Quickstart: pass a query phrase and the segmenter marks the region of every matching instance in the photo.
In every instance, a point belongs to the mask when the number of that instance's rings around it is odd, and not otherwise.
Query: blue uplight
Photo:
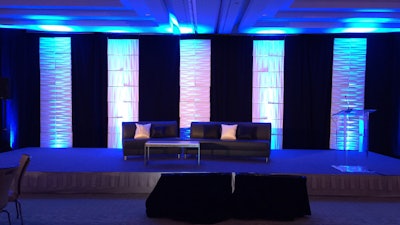
[[[194,31],[193,27],[182,27],[184,26],[180,27],[180,29],[179,29],[181,34],[193,34],[194,32]]]
[[[28,15],[24,16],[25,19],[34,20],[42,21],[45,20],[58,21],[62,20],[60,21],[70,20],[70,18],[68,17],[63,16],[47,15]]]
[[[209,26],[197,25],[196,32],[200,34],[209,34],[214,32],[214,31],[213,27]]]
[[[38,28],[40,28],[42,30],[47,31],[64,32],[71,32],[75,30],[71,27],[63,25],[39,25]]]
[[[382,13],[395,12],[395,10],[390,9],[386,9],[380,8],[378,9],[358,9],[354,11],[359,12],[367,12],[378,13]]]
[[[375,27],[347,27],[343,28],[339,28],[329,29],[327,33],[375,33],[380,32],[380,29]]]
[[[12,149],[15,148],[15,136],[14,129],[13,129],[11,130],[10,131],[10,146]]]
[[[301,29],[288,28],[274,27],[267,27],[269,28],[263,27],[265,28],[253,28],[245,30],[244,31],[245,33],[252,34],[292,34],[301,33]]]
[[[9,143],[11,148],[14,149],[12,148],[16,147],[15,140],[16,134],[18,130],[17,127],[18,120],[16,118],[16,114],[14,111],[14,109],[11,104],[11,101],[6,101],[7,112],[7,117],[6,125],[8,125],[9,133],[10,137],[9,138],[10,143]]]
[[[347,23],[366,23],[370,24],[383,23],[388,23],[393,21],[393,19],[389,18],[346,18],[348,19],[343,19],[342,22]]]
[[[349,28],[343,28],[341,32],[342,33],[372,33],[377,31],[377,28],[371,27],[353,27]]]

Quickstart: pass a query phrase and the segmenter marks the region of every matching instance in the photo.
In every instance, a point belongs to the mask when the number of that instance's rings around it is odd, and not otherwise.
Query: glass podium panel
[[[336,137],[336,145],[338,151],[342,150],[344,154],[344,159],[339,160],[339,165],[332,165],[332,167],[342,172],[359,173],[371,173],[365,165],[359,165],[357,160],[352,160],[351,156],[352,158],[357,157],[359,158],[364,156],[366,160],[368,156],[368,133],[369,114],[377,110],[371,109],[365,109],[361,110],[357,109],[345,109],[347,110],[342,110],[332,115],[337,118]],[[353,153],[350,156],[349,153]]]

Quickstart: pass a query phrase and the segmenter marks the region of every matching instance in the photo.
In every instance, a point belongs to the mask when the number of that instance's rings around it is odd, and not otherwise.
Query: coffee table
[[[200,163],[200,143],[197,141],[188,141],[183,140],[179,141],[147,141],[144,146],[144,161],[147,166],[150,156],[150,148],[154,147],[161,148],[170,148],[174,147],[183,148],[197,148],[197,160],[198,166]]]

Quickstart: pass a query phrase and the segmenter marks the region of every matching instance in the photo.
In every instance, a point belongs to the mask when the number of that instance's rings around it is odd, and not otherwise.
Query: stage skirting
[[[23,193],[39,194],[58,194],[60,193],[81,194],[147,194],[151,192],[157,183],[161,175],[161,172],[27,172],[22,184],[22,189]],[[349,174],[339,175],[335,174],[331,175],[327,174],[298,174],[307,177],[307,188],[310,196],[357,196],[386,197],[400,197],[400,176],[389,176],[361,174]]]

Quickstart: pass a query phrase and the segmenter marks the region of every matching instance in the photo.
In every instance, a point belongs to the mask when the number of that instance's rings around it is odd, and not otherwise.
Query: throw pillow
[[[151,124],[142,124],[136,123],[136,127],[134,139],[141,139],[150,138],[150,132]]]
[[[233,125],[229,125],[221,124],[221,140],[236,140],[236,134],[237,124]]]

